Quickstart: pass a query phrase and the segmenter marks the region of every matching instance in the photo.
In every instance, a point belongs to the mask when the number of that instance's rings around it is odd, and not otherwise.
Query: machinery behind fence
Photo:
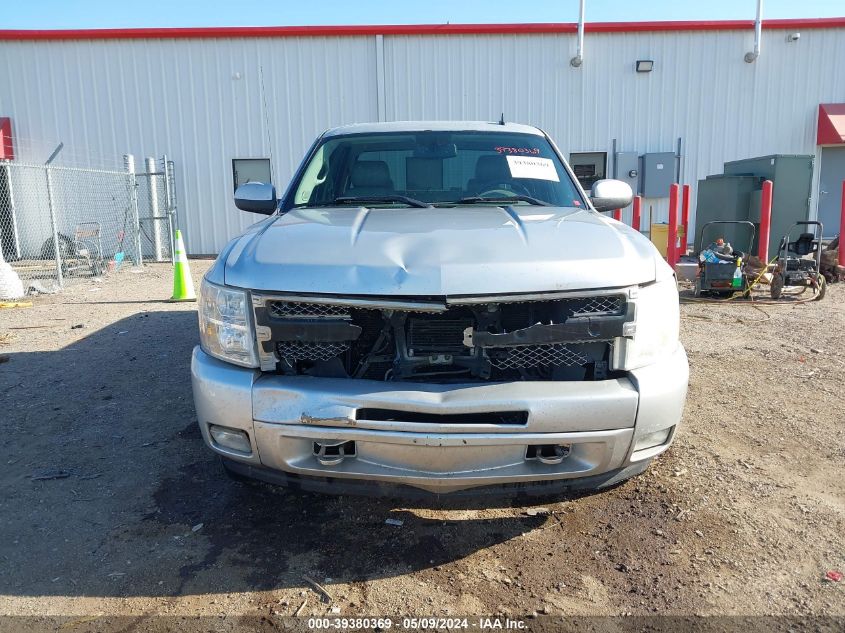
[[[172,262],[176,207],[174,165],[164,157],[160,159],[146,158],[143,169],[138,169],[133,156],[126,155],[124,171],[98,170],[0,161],[0,253],[22,279],[26,288],[42,291],[59,288],[76,280],[114,274],[149,261]]]

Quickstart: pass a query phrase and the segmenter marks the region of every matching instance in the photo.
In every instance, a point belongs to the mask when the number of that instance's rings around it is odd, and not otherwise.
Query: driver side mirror
[[[250,212],[271,215],[275,212],[278,202],[275,188],[272,184],[256,182],[247,182],[236,189],[234,196],[235,205],[238,209]]]
[[[597,211],[608,211],[625,208],[631,204],[633,200],[633,192],[630,186],[626,183],[622,181],[613,179],[603,179],[596,182],[592,185],[590,197],[591,202]]]

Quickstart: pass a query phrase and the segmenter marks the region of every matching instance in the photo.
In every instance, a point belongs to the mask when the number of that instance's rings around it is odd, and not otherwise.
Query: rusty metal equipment
[[[771,299],[779,299],[782,295],[784,287],[795,287],[812,288],[815,294],[814,300],[819,300],[824,297],[826,290],[826,280],[820,271],[821,265],[822,239],[824,232],[823,223],[816,221],[799,221],[794,224],[792,228],[807,228],[812,227],[812,232],[808,231],[801,232],[795,241],[791,241],[789,234],[782,236],[778,250],[777,261],[770,285]]]

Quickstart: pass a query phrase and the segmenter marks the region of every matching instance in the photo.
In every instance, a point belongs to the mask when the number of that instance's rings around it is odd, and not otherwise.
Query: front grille
[[[565,367],[582,366],[590,360],[579,345],[554,344],[546,345],[533,345],[505,348],[498,348],[490,350],[490,356],[491,364],[498,369],[517,369],[531,367],[546,367],[561,366]]]
[[[267,305],[268,312],[272,318],[339,318],[346,319],[350,318],[350,309],[344,306],[299,302],[269,301]]]
[[[376,302],[355,306],[286,300],[282,297],[259,297],[255,311],[256,324],[271,335],[261,340],[261,368],[267,372],[273,364],[282,375],[307,375],[321,377],[342,377],[387,381],[466,382],[528,380],[605,380],[612,349],[612,339],[621,328],[620,322],[630,318],[626,294],[618,294],[522,300],[515,296],[503,301],[445,305],[443,312],[418,312],[411,303],[407,308],[372,307]],[[546,336],[538,330],[536,338],[529,330],[532,326],[571,323],[582,330],[586,320],[594,318],[607,335],[588,342],[567,334],[556,343],[536,343]],[[466,329],[485,333],[511,335],[504,338],[514,343],[525,338],[527,345],[491,343],[500,347],[465,346],[464,339]],[[322,339],[346,338],[350,340],[328,341]]]
[[[279,358],[287,361],[291,363],[302,360],[311,361],[327,361],[342,354],[349,349],[349,342],[314,342],[284,341],[277,343],[276,347]]]
[[[456,319],[432,317],[413,317],[409,319],[407,343],[409,350],[413,350],[414,354],[435,353],[466,353],[470,350],[463,343],[464,330],[469,327],[473,327],[473,319]]]
[[[625,297],[622,295],[601,295],[592,297],[565,299],[567,310],[570,316],[574,317],[589,316],[617,316],[623,314],[625,307]]]

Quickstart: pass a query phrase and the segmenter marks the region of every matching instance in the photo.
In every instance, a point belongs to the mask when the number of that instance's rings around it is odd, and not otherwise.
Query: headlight
[[[674,277],[669,277],[661,281],[639,288],[636,303],[636,329],[632,340],[626,339],[618,356],[617,369],[628,371],[651,364],[675,352],[679,343],[679,301],[677,287]]]
[[[200,340],[202,349],[210,355],[225,361],[248,367],[257,367],[256,340],[250,318],[246,291],[219,286],[210,283],[203,279],[200,290],[199,313]]]

